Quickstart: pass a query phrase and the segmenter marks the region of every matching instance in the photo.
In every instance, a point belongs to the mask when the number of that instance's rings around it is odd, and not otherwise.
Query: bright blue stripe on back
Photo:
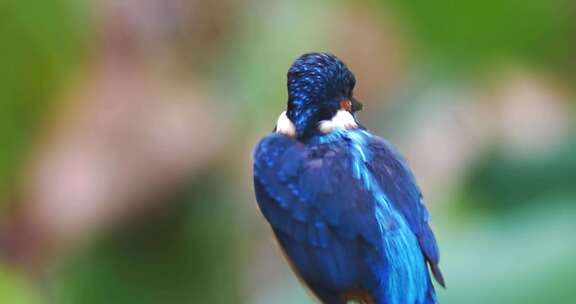
[[[356,130],[352,131],[338,130],[318,138],[320,143],[328,143],[349,138],[352,155],[352,169],[354,177],[362,181],[364,185],[373,195],[376,202],[375,215],[384,241],[383,245],[389,272],[387,277],[382,278],[387,280],[380,283],[385,292],[386,302],[391,304],[420,303],[425,303],[429,286],[428,275],[424,258],[415,235],[411,230],[403,216],[393,207],[383,190],[366,165],[371,160],[371,152],[366,145],[372,135],[365,130]]]

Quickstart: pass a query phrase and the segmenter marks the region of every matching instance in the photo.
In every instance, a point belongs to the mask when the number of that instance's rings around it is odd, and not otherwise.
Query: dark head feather
[[[353,74],[341,60],[332,54],[326,53],[308,53],[301,56],[293,63],[288,72],[287,77],[288,95],[289,93],[287,114],[289,119],[294,123],[299,138],[307,136],[316,129],[316,125],[319,121],[329,119],[340,109],[340,102],[344,99],[352,99],[353,90],[355,85],[355,78]]]

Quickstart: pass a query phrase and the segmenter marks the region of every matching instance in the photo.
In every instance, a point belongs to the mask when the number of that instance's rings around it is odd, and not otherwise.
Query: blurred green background
[[[341,57],[357,75],[356,95],[366,105],[359,118],[372,130],[396,144],[409,161],[424,192],[441,249],[443,269],[449,289],[438,289],[440,303],[575,303],[576,296],[571,287],[576,278],[576,99],[576,4],[569,0],[529,1],[512,0],[462,1],[322,1],[236,0],[206,1],[186,0],[92,1],[70,0],[32,1],[2,0],[0,10],[0,304],[77,303],[313,303],[276,250],[269,229],[256,208],[251,183],[251,151],[260,138],[271,130],[286,101],[285,72],[296,57],[307,51],[329,51]]]

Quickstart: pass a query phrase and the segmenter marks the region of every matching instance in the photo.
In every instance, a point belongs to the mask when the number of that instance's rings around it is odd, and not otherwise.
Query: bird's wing
[[[438,283],[444,287],[445,283],[438,266],[439,260],[439,252],[435,237],[429,225],[429,214],[424,204],[421,192],[415,181],[414,176],[399,153],[387,142],[383,139],[376,136],[371,136],[368,143],[370,151],[372,152],[372,160],[366,165],[396,209],[400,211],[417,237],[421,249],[430,266],[433,274]]]
[[[307,146],[296,140],[281,134],[273,134],[264,138],[256,149],[254,157],[254,178],[257,200],[262,213],[274,228],[301,242],[306,242],[314,246],[327,247],[334,237],[348,239],[361,238],[381,250],[383,236],[375,215],[375,201],[373,195],[359,176],[354,173],[354,157],[348,140],[335,141],[328,144]],[[428,213],[423,203],[421,194],[410,171],[399,155],[386,141],[370,134],[367,141],[363,142],[363,148],[370,152],[371,156],[364,164],[392,204],[402,215],[415,235],[437,281],[443,286],[444,282],[438,266],[439,255],[435,238],[428,224]]]
[[[257,147],[254,156],[254,178],[257,200],[262,213],[273,227],[298,241],[325,248],[329,247],[334,238],[352,239],[361,238],[377,247],[382,246],[382,238],[374,213],[374,201],[369,191],[364,188],[360,181],[352,177],[350,166],[350,156],[344,142],[327,145],[307,146],[289,137],[279,134],[273,134],[264,138]]]

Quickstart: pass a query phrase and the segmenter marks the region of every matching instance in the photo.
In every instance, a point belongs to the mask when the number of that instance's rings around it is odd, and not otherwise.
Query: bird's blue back
[[[254,157],[254,178],[257,201],[264,215],[271,225],[283,249],[296,271],[313,292],[325,303],[345,303],[347,298],[360,298],[377,303],[435,303],[435,293],[429,277],[427,263],[438,281],[444,283],[438,267],[438,250],[434,236],[428,224],[428,213],[422,202],[422,197],[411,173],[401,158],[387,142],[362,129],[334,131],[328,134],[314,136],[302,142],[281,134],[272,134],[264,138],[256,149]]]

